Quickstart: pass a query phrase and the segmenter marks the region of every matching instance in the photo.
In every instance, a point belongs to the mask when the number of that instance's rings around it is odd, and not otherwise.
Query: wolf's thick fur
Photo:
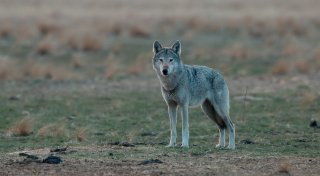
[[[194,66],[184,65],[180,58],[181,48],[180,42],[178,41],[170,48],[163,48],[158,41],[155,41],[153,48],[154,53],[153,64],[153,68],[156,72],[161,84],[162,95],[168,107],[168,111],[170,120],[171,136],[168,147],[174,147],[176,144],[176,139],[177,135],[176,130],[176,117],[177,107],[180,108],[182,116],[182,147],[189,147],[189,126],[188,107],[191,106],[201,105],[202,109],[206,115],[218,125],[220,134],[219,143],[216,147],[220,148],[225,147],[225,130],[228,129],[229,133],[229,149],[235,149],[235,131],[234,126],[229,116],[229,90],[221,74],[216,71],[215,70],[205,66]]]

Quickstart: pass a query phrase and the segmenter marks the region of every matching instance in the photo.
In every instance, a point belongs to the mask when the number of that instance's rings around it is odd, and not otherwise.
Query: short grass
[[[263,101],[248,101],[236,100],[231,97],[231,116],[236,126],[236,143],[237,149],[233,151],[214,149],[218,139],[218,131],[215,124],[205,117],[200,108],[194,108],[190,110],[190,149],[172,148],[165,148],[169,140],[169,122],[165,104],[158,90],[143,91],[139,90],[116,90],[111,93],[100,95],[85,95],[78,93],[72,93],[67,95],[47,96],[40,96],[28,95],[12,101],[4,92],[0,96],[0,134],[0,149],[1,154],[27,149],[35,149],[47,147],[54,148],[67,146],[76,147],[98,147],[102,149],[114,142],[127,142],[137,145],[131,148],[117,147],[111,150],[93,151],[81,151],[68,155],[72,157],[125,159],[146,158],[155,158],[163,154],[176,155],[184,154],[193,155],[205,155],[209,153],[225,153],[229,152],[254,156],[298,156],[319,157],[320,130],[309,127],[310,120],[319,114],[320,97],[315,98],[312,103],[303,104],[303,93],[309,88],[304,87],[294,90],[269,94],[255,94],[250,96],[262,97]],[[23,117],[22,112],[28,112],[32,122],[32,133],[28,136],[6,136],[8,130]],[[38,130],[49,124],[64,127],[63,132],[59,135],[37,135]],[[181,125],[180,118],[178,118],[178,143],[181,143]],[[80,142],[76,136],[80,129],[83,138]],[[244,140],[250,140],[253,144],[245,144]]]

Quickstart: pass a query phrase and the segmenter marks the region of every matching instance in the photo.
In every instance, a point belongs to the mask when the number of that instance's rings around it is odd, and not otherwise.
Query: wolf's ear
[[[177,53],[179,56],[181,53],[181,45],[180,41],[176,41],[174,45],[172,47],[173,51]]]
[[[161,44],[157,41],[155,41],[153,45],[153,50],[154,54],[158,53],[162,48]]]

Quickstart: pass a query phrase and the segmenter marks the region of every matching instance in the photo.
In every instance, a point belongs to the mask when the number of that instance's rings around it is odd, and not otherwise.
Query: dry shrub
[[[17,73],[18,75],[19,70],[16,65],[16,63],[11,60],[5,59],[0,59],[0,80],[8,80],[17,78],[18,77]]]
[[[148,38],[150,37],[150,33],[140,27],[136,26],[134,26],[130,28],[130,32],[129,30],[131,36],[133,37]]]
[[[58,26],[53,24],[43,23],[44,22],[38,24],[38,28],[39,32],[43,35],[46,35],[59,32],[62,29]]]
[[[85,140],[87,136],[87,129],[83,127],[82,127],[80,128],[79,128],[76,130],[74,135],[77,140],[77,141],[81,142]]]
[[[48,124],[50,125],[46,125],[42,127],[38,130],[37,135],[42,137],[49,136],[51,130],[50,129],[52,128],[53,124]]]
[[[195,18],[191,18],[186,21],[187,28],[190,28],[194,30],[198,30],[202,31],[203,30],[208,29],[208,27],[209,27],[207,22],[203,20]]]
[[[15,136],[27,136],[31,134],[32,133],[33,123],[30,117],[26,116],[27,117],[23,117],[22,119],[15,123],[15,124],[9,131],[9,133]]]
[[[278,172],[283,173],[285,173],[291,175],[290,173],[292,168],[292,165],[288,162],[283,162],[279,164],[278,168]]]
[[[71,61],[72,68],[73,67],[77,69],[81,68],[85,65],[84,61],[79,58],[73,58]]]
[[[80,50],[81,48],[81,43],[78,38],[74,37],[76,36],[71,36],[70,38],[69,36],[66,42],[67,47],[69,47],[71,49],[76,50]]]
[[[51,44],[50,44],[47,42],[42,42],[38,44],[35,49],[35,52],[40,55],[47,55],[51,53],[52,53],[52,48]]]
[[[278,75],[284,75],[288,73],[290,68],[290,66],[288,62],[281,61],[277,63],[272,67],[271,72],[273,73],[271,74]]]
[[[76,74],[74,74],[65,68],[54,65],[47,64],[45,65],[34,62],[36,61],[30,60],[21,66],[20,71],[23,74],[22,77],[39,78],[43,78],[57,80],[63,80],[73,78],[77,78]]]
[[[116,54],[119,53],[122,48],[123,47],[121,43],[117,43],[115,44],[111,47],[111,51]]]
[[[149,61],[150,59],[149,54],[142,54],[140,55],[139,55],[135,62],[130,66],[128,67],[127,71],[128,73],[133,75],[137,75],[141,73],[146,71],[146,67],[148,66],[150,61]]]
[[[298,61],[295,63],[295,67],[300,73],[304,74],[307,74],[310,70],[310,68],[307,62],[300,60],[302,61]]]
[[[85,51],[97,51],[101,49],[101,45],[100,41],[96,38],[90,36],[86,36],[83,40],[83,44],[82,49]]]
[[[46,125],[42,127],[38,130],[37,135],[42,137],[49,136],[55,136],[62,137],[66,135],[65,125],[61,124],[50,124]]]
[[[12,36],[12,28],[8,25],[4,25],[0,27],[2,27],[0,30],[0,38],[10,38],[8,37]]]
[[[120,35],[122,32],[122,27],[119,25],[115,25],[112,27],[111,28],[110,32],[115,35]]]
[[[120,69],[120,65],[117,59],[111,54],[110,54],[105,61],[105,68],[106,66],[105,77],[108,79],[112,79],[117,73]]]
[[[286,45],[285,45],[282,50],[281,53],[281,55],[286,57],[300,55],[298,54],[302,54],[302,49],[298,46],[294,44],[290,43]]]
[[[302,104],[305,105],[309,105],[313,103],[314,103],[317,98],[317,95],[316,95],[312,93],[305,93],[302,98]]]
[[[249,49],[245,48],[245,47],[238,44],[237,44],[233,46],[229,49],[224,52],[230,57],[236,59],[242,59],[242,60],[246,59],[250,57],[250,53]]]

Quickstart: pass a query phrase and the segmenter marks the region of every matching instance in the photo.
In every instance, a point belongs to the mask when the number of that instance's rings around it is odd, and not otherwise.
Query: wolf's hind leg
[[[217,114],[218,112],[218,116],[220,116],[223,120],[229,132],[229,144],[227,148],[231,149],[235,149],[235,129],[233,124],[230,118],[229,113],[228,105],[222,103],[218,104],[219,103],[214,103],[214,109],[215,107]]]
[[[209,100],[205,100],[201,107],[205,114],[218,125],[219,129],[219,142],[216,146],[217,148],[221,148],[225,147],[225,133],[226,125],[221,117],[219,117],[219,116],[215,110],[213,106],[210,102]]]

